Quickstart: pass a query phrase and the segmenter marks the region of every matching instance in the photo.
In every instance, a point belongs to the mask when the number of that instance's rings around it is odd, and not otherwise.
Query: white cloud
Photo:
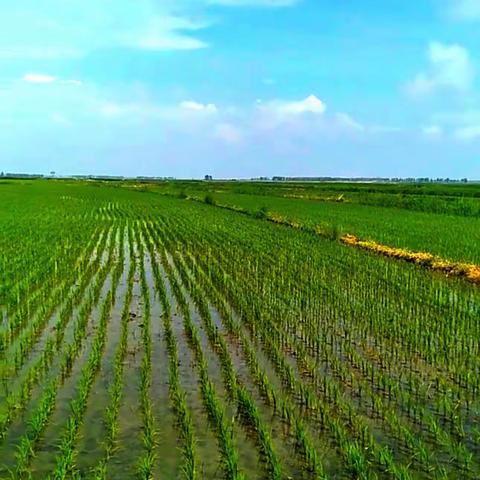
[[[279,99],[267,101],[257,98],[253,112],[248,112],[243,116],[244,130],[249,133],[271,134],[278,135],[279,131],[281,135],[292,136],[299,138],[308,138],[318,136],[332,139],[346,136],[353,138],[372,136],[397,135],[404,132],[405,128],[394,126],[370,124],[364,124],[346,112],[336,112],[328,113],[326,103],[313,94],[304,99],[296,101],[290,101]]]
[[[56,77],[55,77],[48,75],[33,73],[28,73],[24,75],[23,80],[28,83],[41,84],[48,84],[52,83],[56,81]]]
[[[271,102],[265,103],[260,102],[260,109],[267,110],[281,117],[300,115],[307,113],[314,114],[323,114],[326,110],[326,104],[314,95],[311,95],[304,99],[299,101],[291,101],[275,100]]]
[[[337,113],[335,116],[337,122],[339,126],[344,127],[348,129],[359,131],[363,131],[364,130],[364,126],[353,119],[350,115],[343,113]]]
[[[473,125],[461,127],[456,129],[453,134],[456,139],[462,141],[469,141],[480,140],[480,124],[478,125]]]
[[[258,122],[265,113],[254,103],[229,108],[223,104],[214,115],[195,114],[180,107],[179,102],[159,103],[155,94],[149,95],[147,90],[133,86],[118,90],[88,82],[80,89],[64,85],[59,81],[51,88],[36,88],[22,81],[12,82],[12,90],[0,89],[0,122],[13,121],[0,131],[3,145],[7,148],[5,157],[12,157],[14,162],[34,159],[28,168],[34,171],[47,162],[57,163],[48,169],[73,173],[105,172],[137,175],[141,173],[180,176],[199,176],[209,172],[216,176],[250,176],[284,174],[309,175],[349,174],[348,168],[376,160],[370,171],[358,171],[364,175],[398,175],[389,169],[393,163],[404,166],[401,159],[407,159],[416,169],[430,151],[432,171],[436,172],[442,155],[449,156],[451,164],[464,176],[474,177],[473,171],[478,172],[478,165],[467,172],[461,163],[468,148],[474,156],[478,143],[474,142],[456,145],[452,142],[416,142],[419,132],[410,131],[395,136],[372,132],[370,125],[345,113],[338,113],[332,104],[324,114],[293,114],[270,130],[260,128]],[[181,91],[178,98],[193,101]],[[305,170],[302,162],[310,162],[310,168]],[[378,171],[378,165],[385,164],[385,171]],[[355,124],[363,125],[363,132],[355,128]],[[453,170],[441,176],[454,176]],[[444,125],[430,120],[427,124]],[[464,137],[474,134],[457,132]],[[417,149],[421,154],[411,155]],[[407,167],[404,174],[410,174]]]
[[[447,45],[437,42],[431,42],[428,49],[429,68],[427,72],[421,72],[410,82],[406,86],[407,92],[415,96],[421,96],[430,94],[438,90],[445,89],[460,91],[465,91],[469,90],[473,83],[474,77],[474,68],[468,51],[460,45]]]
[[[65,80],[59,79],[57,77],[49,75],[36,73],[28,73],[23,76],[23,81],[27,83],[38,84],[48,84],[59,83],[65,85],[80,86],[84,85],[82,81],[75,79],[69,79]]]
[[[268,135],[273,135],[277,138],[281,137],[298,139],[295,141],[304,141],[317,136],[332,140],[342,137],[358,138],[362,136],[382,135],[386,133],[397,133],[403,131],[398,128],[364,124],[345,112],[336,112],[328,113],[326,104],[313,94],[302,100],[292,101],[278,99],[271,101],[256,100],[253,113],[248,113],[244,122],[244,128],[249,134]]]
[[[451,0],[450,12],[453,17],[457,19],[464,20],[480,20],[480,0]]]
[[[214,132],[214,137],[218,138],[226,143],[231,144],[237,144],[241,142],[243,138],[243,134],[241,130],[237,127],[229,123],[222,123],[215,126]]]
[[[83,84],[83,82],[79,80],[73,79],[68,79],[70,80],[65,80],[61,82],[67,85],[82,86]]]
[[[182,101],[179,105],[181,109],[189,111],[203,112],[210,113],[216,113],[218,109],[217,109],[216,105],[211,103],[207,104],[205,104],[190,100],[186,101]]]
[[[109,102],[100,102],[98,106],[98,111],[101,116],[108,118],[126,117],[130,118],[150,117],[161,116],[163,112],[162,109],[151,103],[137,103],[133,102],[131,103]]]
[[[423,127],[422,127],[421,131],[425,137],[433,139],[434,138],[438,138],[442,137],[444,132],[442,127],[438,125],[428,125]]]

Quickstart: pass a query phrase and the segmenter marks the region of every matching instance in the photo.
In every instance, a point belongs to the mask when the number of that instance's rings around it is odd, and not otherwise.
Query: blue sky
[[[286,175],[480,177],[480,83],[478,77],[480,62],[480,0],[227,0],[68,0],[4,2],[0,19],[0,171],[70,174],[152,175],[191,178],[211,174],[217,177],[241,177]]]

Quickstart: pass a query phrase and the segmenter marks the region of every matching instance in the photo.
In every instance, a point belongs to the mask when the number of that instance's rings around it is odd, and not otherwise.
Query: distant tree
[[[209,181],[213,180],[213,177],[210,175],[205,175],[204,179],[206,180],[204,181]]]

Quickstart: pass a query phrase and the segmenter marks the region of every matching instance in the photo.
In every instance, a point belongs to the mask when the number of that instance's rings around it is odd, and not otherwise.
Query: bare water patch
[[[143,355],[142,342],[142,328],[143,320],[142,316],[143,310],[141,303],[139,278],[137,270],[134,279],[133,292],[128,327],[127,349],[124,367],[124,380],[122,400],[119,411],[118,424],[117,449],[107,465],[108,477],[121,479],[134,478],[138,461],[144,451],[141,441],[141,432],[142,424],[139,406],[140,402],[140,366]]]

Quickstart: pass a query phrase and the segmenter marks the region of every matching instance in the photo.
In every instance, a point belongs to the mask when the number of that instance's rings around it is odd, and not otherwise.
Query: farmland
[[[458,276],[448,275],[342,243],[340,235],[351,234],[389,246],[428,252],[453,262],[480,263],[480,227],[478,187],[456,186],[401,192],[381,186],[362,189],[347,185],[316,188],[205,183],[167,183],[36,181],[5,181],[0,184],[0,372],[0,478],[185,479],[219,478],[238,479],[473,479],[480,478],[480,286]]]

